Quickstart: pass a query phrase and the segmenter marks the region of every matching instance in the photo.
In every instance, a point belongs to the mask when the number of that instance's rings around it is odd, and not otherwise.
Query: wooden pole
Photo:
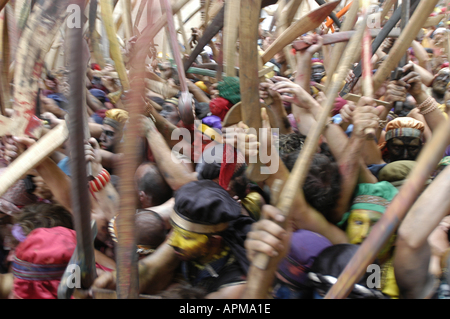
[[[424,24],[429,15],[433,10],[439,0],[427,0],[425,1],[420,1],[409,22],[405,27],[402,33],[391,49],[389,54],[389,58],[384,61],[378,69],[373,78],[374,91],[377,91],[385,80],[389,77],[390,73],[398,64]]]
[[[446,148],[450,143],[450,128],[449,121],[443,121],[433,133],[431,140],[427,142],[421,151],[416,163],[414,170],[409,174],[407,179],[400,189],[399,193],[394,197],[381,218],[373,227],[369,235],[363,242],[360,247],[344,269],[338,279],[325,296],[325,299],[341,299],[346,298],[353,288],[354,284],[360,279],[366,270],[368,265],[372,263],[398,227],[402,220],[414,203],[425,187],[426,182],[434,171]]]
[[[302,150],[279,196],[277,207],[286,218],[285,221],[289,220],[289,215],[291,211],[293,200],[296,195],[298,190],[302,188],[314,154],[316,152],[319,139],[327,122],[331,110],[334,105],[334,101],[338,94],[342,82],[347,75],[350,68],[353,54],[357,47],[361,46],[361,42],[365,28],[365,22],[368,19],[365,17],[362,24],[359,25],[356,35],[350,41],[343,55],[343,57],[329,91],[326,100],[322,106],[322,111],[318,120],[311,130],[306,139]],[[254,259],[253,263],[249,270],[245,298],[253,299],[267,292],[268,286],[264,286],[268,284],[266,277],[270,275],[266,271],[266,269],[273,269],[273,260],[265,254],[257,254]],[[285,222],[280,225],[285,228]]]
[[[91,229],[91,206],[88,188],[87,170],[84,146],[85,140],[86,112],[83,106],[86,102],[85,95],[85,87],[86,69],[87,61],[84,61],[84,54],[71,54],[69,65],[69,83],[70,87],[68,124],[69,132],[69,146],[71,150],[71,156],[70,167],[72,174],[72,184],[71,201],[77,240],[77,252],[79,259],[79,264],[81,271],[81,285],[82,289],[88,289],[92,284],[96,276],[94,249],[93,244],[94,240]],[[82,28],[69,28],[66,36],[71,52],[74,52],[83,48],[83,32]],[[80,8],[84,8],[84,4],[85,0],[73,0]]]
[[[239,26],[239,19],[235,18],[240,16],[240,0],[230,0],[225,3],[225,11],[224,22],[223,37],[224,39],[223,44],[224,60],[223,62],[226,76],[236,76],[236,69],[235,69],[237,53],[236,47],[236,43],[238,38]]]
[[[109,0],[100,0],[101,14],[103,22],[109,42],[111,56],[115,64],[115,68],[119,76],[124,91],[128,91],[130,88],[128,77],[125,67],[119,43],[117,39],[117,33],[112,20],[112,6]]]
[[[294,23],[281,34],[267,49],[264,53],[262,57],[262,63],[264,64],[268,62],[275,54],[282,50],[286,46],[293,42],[296,38],[313,29],[317,27],[322,23],[326,16],[336,8],[340,1],[333,1],[318,8]]]
[[[326,71],[327,73],[327,77],[325,85],[326,89],[329,87],[335,71],[342,56],[342,53],[346,47],[347,43],[338,43],[332,48],[331,52],[330,61],[328,67]],[[359,8],[359,0],[354,0],[344,21],[341,30],[343,32],[352,30],[354,26],[356,21]]]

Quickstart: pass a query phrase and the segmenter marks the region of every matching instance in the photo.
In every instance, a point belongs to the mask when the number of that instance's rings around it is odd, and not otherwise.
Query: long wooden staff
[[[1,77],[0,81],[1,89],[0,95],[1,95],[0,103],[1,115],[6,116],[6,109],[11,107],[10,87],[9,76],[10,52],[9,48],[9,44],[8,23],[7,24],[8,17],[4,9],[1,13],[2,20],[1,23],[1,27],[2,31],[0,33],[2,35],[1,42]]]
[[[262,63],[264,64],[268,62],[274,55],[282,50],[286,46],[293,42],[296,38],[313,29],[318,27],[330,13],[336,8],[340,1],[333,1],[318,8],[294,23],[281,34],[267,49],[262,56]]]
[[[91,286],[96,277],[94,250],[93,242],[94,238],[91,229],[91,206],[88,188],[87,170],[84,147],[85,142],[86,112],[82,106],[87,102],[84,95],[85,89],[86,67],[87,63],[84,59],[83,54],[71,54],[71,60],[69,66],[69,81],[70,87],[68,124],[69,132],[69,146],[71,150],[71,155],[70,168],[73,175],[72,182],[72,208],[77,239],[77,250],[79,265],[81,272],[81,287],[86,290]],[[66,36],[72,53],[84,46],[83,41],[84,41],[82,28],[70,28]],[[85,0],[71,0],[81,8],[85,7]]]
[[[334,101],[338,94],[342,82],[347,75],[351,65],[354,53],[357,47],[361,46],[361,42],[365,28],[367,17],[364,17],[361,24],[358,27],[356,35],[350,41],[343,55],[337,72],[328,92],[326,100],[322,106],[322,111],[318,120],[311,130],[307,137],[303,148],[279,196],[276,206],[286,218],[285,221],[289,220],[289,215],[291,211],[293,200],[296,195],[298,190],[302,188],[311,163],[312,158],[317,149],[318,142],[329,117],[329,113],[334,105]],[[247,288],[243,297],[253,299],[266,294],[268,286],[271,282],[268,278],[273,275],[267,273],[266,269],[273,269],[273,260],[265,254],[257,254],[248,273]],[[281,223],[282,228],[286,227],[286,223]]]
[[[111,57],[115,63],[115,68],[118,74],[124,91],[126,91],[130,89],[129,81],[128,78],[119,44],[117,38],[117,32],[113,23],[112,18],[112,6],[110,0],[100,0],[101,12],[104,27],[105,27],[107,35],[109,41]]]
[[[377,255],[394,232],[405,215],[423,189],[426,181],[432,173],[446,148],[450,143],[450,127],[447,120],[436,129],[431,140],[426,143],[417,160],[417,165],[408,177],[406,182],[391,202],[382,218],[376,223],[369,235],[364,241],[361,246],[340,275],[337,281],[328,292],[325,297],[327,299],[338,299],[345,298],[350,292],[353,286],[361,277],[369,264],[374,261]],[[421,1],[410,21],[392,49],[388,60],[394,59],[393,63],[388,63],[377,71],[374,78],[374,90],[377,90],[381,84],[386,78],[391,70],[395,67],[421,27],[439,0],[433,0],[431,1]]]
[[[219,13],[215,17],[208,26],[199,40],[196,46],[192,51],[188,59],[184,63],[184,70],[187,71],[192,64],[200,53],[202,52],[204,48],[212,39],[224,26],[224,22],[225,6],[223,6]]]
[[[136,248],[135,235],[135,224],[136,194],[134,186],[134,173],[139,163],[138,149],[139,145],[138,140],[140,123],[139,122],[139,115],[144,113],[144,109],[143,96],[145,96],[145,60],[147,56],[147,52],[138,48],[138,53],[130,62],[131,66],[130,77],[133,83],[133,87],[127,100],[126,107],[129,113],[130,118],[125,130],[124,157],[124,161],[119,170],[119,174],[121,182],[120,189],[121,198],[120,207],[120,213],[117,218],[118,237],[119,239],[117,247],[117,286],[116,290],[118,299],[135,299],[139,298],[139,291],[138,272]],[[148,7],[154,4],[151,0],[142,0],[147,2]],[[154,40],[149,38],[145,38],[145,43]],[[149,20],[148,25],[153,24]]]
[[[341,28],[341,23],[339,19],[334,12],[331,12],[329,15],[329,16],[333,21],[336,26],[340,28]],[[324,0],[315,0],[317,4],[321,5],[321,6],[326,4],[326,1]]]
[[[346,14],[352,5],[353,1],[348,4],[336,14],[337,18],[340,18]],[[330,18],[327,18],[327,22],[325,24],[326,27],[329,28],[332,26],[333,22],[334,21]]]
[[[236,76],[236,71],[235,69],[237,52],[236,48],[236,44],[238,36],[238,30],[239,20],[235,18],[240,15],[240,0],[230,0],[225,3],[225,20],[224,24],[223,37],[224,38],[223,43],[224,60],[223,62],[225,70],[226,76]]]
[[[326,71],[328,75],[325,83],[325,87],[328,88],[330,84],[333,77],[332,76],[334,73],[340,60],[340,58],[347,44],[348,43],[338,43],[333,47],[331,52],[330,61]],[[349,31],[353,28],[356,21],[357,16],[360,4],[358,0],[353,1],[345,20],[342,25],[341,32]]]
[[[167,23],[167,17],[166,13],[163,13],[160,18],[155,21],[153,25],[147,25],[143,30],[137,40],[135,46],[141,50],[148,52],[151,44],[151,41],[146,42],[146,39],[153,39],[159,32]],[[179,0],[171,6],[172,10],[172,13],[175,14],[183,8],[190,0]],[[130,60],[134,58],[134,56],[141,53],[136,51],[138,50],[134,50],[130,57]]]
[[[178,101],[178,107],[182,121],[187,125],[190,125],[194,123],[194,112],[192,103],[192,99],[190,95],[188,87],[187,87],[185,71],[183,68],[183,64],[181,59],[180,50],[178,43],[172,11],[169,0],[163,0],[164,7],[166,11],[167,18],[167,22],[174,59],[175,59],[178,71],[179,84],[181,89],[181,95]]]
[[[396,41],[389,53],[389,58],[384,61],[378,69],[373,78],[374,86],[374,91],[378,90],[382,83],[387,79],[391,72],[400,61],[406,51],[409,47],[419,31],[421,29],[430,13],[432,12],[438,0],[428,0],[426,1],[420,1],[409,22],[404,29],[401,36]]]
[[[382,24],[386,18],[386,17],[388,13],[392,7],[392,6],[398,2],[398,0],[386,0],[383,7],[380,17],[381,21]]]
[[[376,53],[376,52],[383,42],[388,36],[391,31],[396,26],[398,22],[401,18],[402,12],[402,6],[399,6],[394,12],[394,13],[391,17],[383,27],[372,43],[372,55]],[[355,76],[355,80],[347,83],[341,91],[340,96],[342,97],[349,93],[352,89],[361,76],[362,72],[362,63],[360,62],[357,66],[353,68],[353,72]],[[410,9],[412,13],[417,7],[419,0],[413,0],[411,3],[411,7]]]
[[[372,50],[371,45],[372,39],[368,27],[366,26],[362,42],[362,60],[363,64],[362,85],[362,91],[364,96],[369,97],[373,97],[372,67],[371,59],[372,57]],[[367,0],[363,0],[361,6],[362,14],[367,16],[368,12],[367,12],[370,2]],[[371,128],[367,128],[364,133],[368,136],[375,136],[375,129]]]

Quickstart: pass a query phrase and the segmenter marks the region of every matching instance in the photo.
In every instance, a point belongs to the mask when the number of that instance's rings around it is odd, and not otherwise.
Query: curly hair
[[[341,177],[338,164],[334,160],[332,156],[324,149],[322,153],[316,153],[313,158],[303,188],[306,201],[315,209],[322,214],[328,219],[335,206],[340,195],[342,177]],[[291,171],[298,157],[300,150],[298,150],[284,155],[282,159],[289,171]]]
[[[39,228],[51,228],[60,226],[65,228],[74,229],[73,221],[71,213],[62,206],[61,205],[42,203],[38,204],[34,204],[23,207],[15,219],[15,224],[19,224],[22,228],[24,235],[28,235],[33,230]]]

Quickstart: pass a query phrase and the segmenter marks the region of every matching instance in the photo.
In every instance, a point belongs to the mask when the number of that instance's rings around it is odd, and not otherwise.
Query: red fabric
[[[223,122],[227,113],[233,105],[231,102],[221,97],[218,97],[210,101],[210,110],[212,114],[218,116]]]
[[[18,245],[15,252],[16,257],[21,260],[27,262],[40,265],[67,265],[75,250],[76,244],[76,232],[64,227],[55,227],[53,228],[39,228],[32,231],[23,242]],[[14,298],[23,299],[57,299],[57,290],[60,280],[45,280],[41,281],[35,280],[25,280],[14,277],[14,281],[13,292]]]
[[[347,102],[346,100],[341,97],[337,97],[335,100],[334,107],[332,111],[332,115],[334,116],[338,114],[342,108]]]
[[[228,144],[224,144],[223,159],[221,166],[219,178],[219,185],[223,187],[223,188],[227,190],[231,179],[235,171],[235,169],[237,161],[237,152],[232,146]]]
[[[92,62],[91,67],[93,70],[101,71],[101,68],[99,64],[93,63]]]

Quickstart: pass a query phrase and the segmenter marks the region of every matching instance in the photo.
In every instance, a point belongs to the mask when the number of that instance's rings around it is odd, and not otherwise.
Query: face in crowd
[[[391,162],[402,160],[412,160],[412,161],[416,160],[422,148],[422,142],[419,138],[411,137],[395,137],[387,142],[387,148],[389,152],[389,157]]]
[[[115,129],[109,125],[103,123],[102,128],[102,133],[99,139],[99,143],[101,148],[108,151],[113,152],[115,147],[120,141],[120,137],[117,133]]]

